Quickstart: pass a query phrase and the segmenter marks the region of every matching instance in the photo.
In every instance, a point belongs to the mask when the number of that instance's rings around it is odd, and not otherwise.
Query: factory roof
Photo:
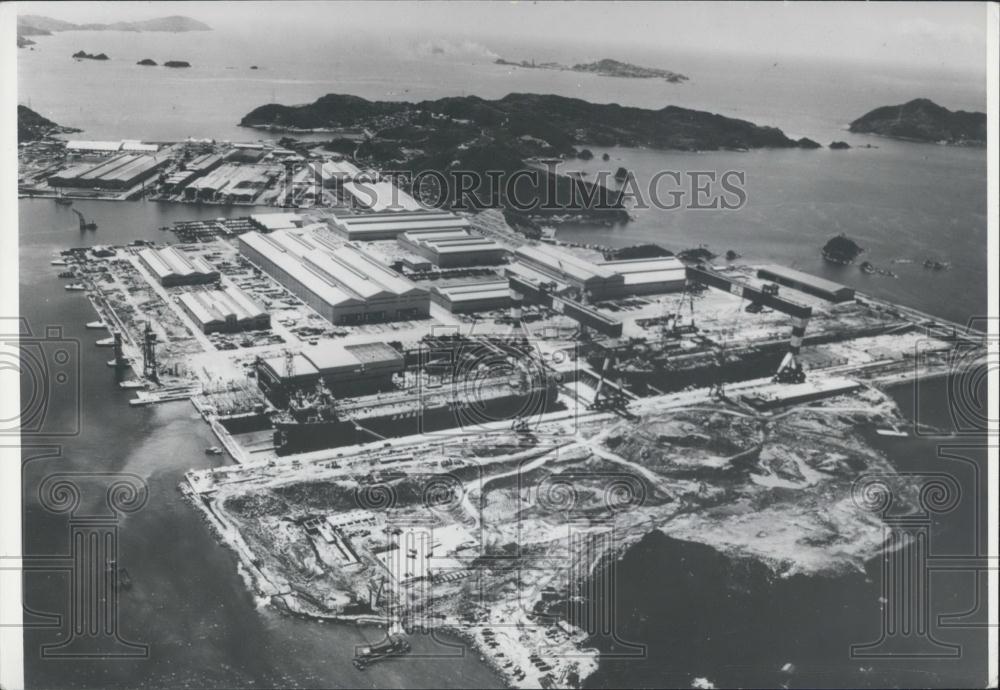
[[[294,277],[309,290],[328,304],[338,306],[362,303],[342,289],[327,275],[303,262],[300,254],[289,251],[286,244],[279,241],[283,235],[292,233],[278,232],[268,235],[252,232],[241,234],[239,240],[258,252],[284,272]]]
[[[615,271],[563,250],[546,245],[525,245],[515,250],[518,256],[582,282],[594,280],[607,280],[615,277]]]
[[[276,263],[285,262],[282,268],[306,284],[312,290],[318,292],[321,286],[317,281],[327,285],[322,294],[329,294],[328,303],[337,304],[349,302],[355,297],[365,300],[392,295],[401,296],[425,291],[396,273],[352,244],[336,243],[321,235],[279,230],[265,236],[258,233],[245,233],[241,239]],[[341,293],[336,296],[331,290]]]
[[[400,212],[389,212],[360,216],[341,216],[333,218],[335,225],[352,237],[375,236],[390,234],[397,235],[413,231],[459,229],[465,228],[469,225],[467,220],[447,212],[406,213]]]
[[[224,164],[202,177],[192,182],[188,188],[197,190],[204,189],[214,190],[219,193],[225,190],[231,191],[235,189],[263,185],[267,180],[268,172],[272,169],[266,166],[243,164]]]
[[[191,171],[199,171],[208,167],[222,160],[223,158],[222,154],[210,153],[206,153],[193,159],[186,164],[187,169]]]
[[[564,281],[558,280],[547,274],[542,272],[527,264],[522,262],[515,262],[507,265],[505,274],[509,276],[515,276],[523,279],[529,283],[538,284],[554,284],[556,292],[564,290],[570,286]]]
[[[388,181],[380,182],[348,182],[343,185],[344,190],[350,194],[359,204],[376,212],[385,211],[416,211],[424,208],[417,200]]]
[[[508,281],[491,281],[487,282],[447,286],[433,286],[433,290],[446,297],[452,302],[471,301],[492,298],[500,298],[509,296],[510,290]]]
[[[233,319],[240,321],[256,318],[266,313],[262,306],[258,304],[237,288],[230,286],[223,290],[195,291],[182,294],[179,299],[194,315],[203,324],[225,321]]]
[[[121,149],[125,151],[148,152],[155,152],[159,151],[160,146],[156,144],[144,143],[139,140],[123,140],[121,143]]]
[[[361,171],[352,163],[346,160],[336,161],[325,161],[320,168],[320,173],[323,179],[331,179],[352,180],[360,175]]]
[[[410,231],[403,235],[404,239],[412,244],[426,247],[440,254],[474,251],[495,251],[504,249],[497,242],[462,228],[440,230]]]
[[[402,367],[403,363],[402,355],[385,343],[372,343],[344,346],[331,341],[324,341],[320,344],[307,347],[293,356],[294,376],[325,375],[354,371],[362,372],[370,368],[387,367]],[[284,357],[276,357],[265,360],[266,365],[275,372],[284,376],[285,366]]]
[[[606,262],[599,264],[610,269],[624,276],[625,285],[637,285],[664,282],[684,282],[686,278],[686,267],[676,256],[651,259],[640,259]]]
[[[189,257],[182,251],[174,247],[167,247],[162,249],[152,249],[148,248],[141,251],[139,255],[152,270],[161,278],[172,275],[187,276],[196,273],[208,275],[216,272],[209,264],[199,257]]]
[[[122,141],[75,140],[71,140],[66,143],[66,148],[72,150],[86,150],[111,152],[120,150],[122,146]]]
[[[302,226],[304,219],[300,214],[294,213],[285,213],[277,212],[273,213],[252,214],[250,217],[251,221],[267,231],[271,231],[283,229],[298,228]]]
[[[843,291],[849,291],[853,292],[853,289],[838,283],[807,273],[790,268],[778,265],[765,265],[758,268],[758,276],[761,272],[768,273],[789,280],[794,281],[831,293],[837,293]]]

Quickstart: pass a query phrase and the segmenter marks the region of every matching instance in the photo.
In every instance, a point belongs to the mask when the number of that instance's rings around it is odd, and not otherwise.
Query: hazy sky
[[[825,3],[739,2],[495,2],[382,2],[360,3],[286,2],[169,2],[73,3],[23,2],[19,14],[35,13],[73,21],[116,21],[183,13],[218,28],[287,32],[293,41],[296,33],[315,36],[327,26],[331,35],[344,32],[417,33],[429,38],[468,38],[477,40],[518,37],[533,40],[578,41],[582,44],[609,45],[617,43],[644,49],[701,50],[772,55],[776,58],[807,56],[828,59],[889,62],[976,72],[984,70],[986,40],[984,3],[832,2]]]

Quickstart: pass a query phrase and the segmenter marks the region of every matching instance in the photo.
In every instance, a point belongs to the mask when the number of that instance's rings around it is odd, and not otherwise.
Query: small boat
[[[119,362],[113,359],[107,361],[107,366],[114,368],[119,366]],[[127,357],[124,357],[121,363],[120,362],[121,366],[129,366],[131,363],[131,359]]]
[[[74,283],[70,284],[64,286],[64,289],[68,291],[86,291],[86,286],[81,283]]]
[[[66,266],[67,264],[66,260],[60,259],[54,259],[50,261],[50,265],[55,266]]]
[[[73,201],[70,199],[63,197],[59,197],[55,200],[57,204],[64,205],[72,205]]]
[[[876,432],[879,436],[894,437],[906,437],[909,435],[904,431],[894,427],[890,428],[877,428]]]
[[[220,455],[224,452],[220,447],[216,446],[211,447],[207,448],[204,451],[206,455]]]
[[[106,329],[106,325],[101,321],[96,321],[88,322],[85,327],[92,330],[99,330]]]
[[[58,274],[58,277],[64,279],[73,278],[77,277],[74,271],[70,270],[71,271],[63,271]]]
[[[111,347],[114,345],[115,341],[114,337],[108,337],[95,341],[95,345],[99,347]]]
[[[868,261],[863,261],[859,267],[861,271],[867,274],[874,274],[876,271],[876,269],[872,263]]]
[[[132,380],[121,381],[119,384],[119,387],[126,390],[131,389],[140,389],[145,387],[145,383],[141,381],[132,379]]]

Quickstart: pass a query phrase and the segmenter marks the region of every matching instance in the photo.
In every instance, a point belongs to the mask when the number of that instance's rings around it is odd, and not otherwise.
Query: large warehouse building
[[[217,332],[235,332],[249,330],[264,330],[270,328],[270,317],[264,308],[238,288],[231,286],[221,290],[205,290],[186,292],[179,296],[178,301],[184,310],[205,334]]]
[[[429,315],[429,293],[396,273],[354,245],[333,242],[317,234],[280,230],[266,235],[254,232],[242,234],[239,239],[241,253],[327,319],[334,324],[350,324],[425,317]]]
[[[427,259],[440,268],[482,265],[496,265],[505,261],[507,252],[500,244],[477,233],[463,228],[438,230],[416,230],[403,233],[398,239],[400,245],[418,255]]]
[[[778,265],[767,265],[759,268],[757,275],[761,279],[773,281],[800,291],[809,294],[837,303],[854,299],[855,293],[854,289],[804,272]]]
[[[626,260],[603,262],[599,265],[612,270],[623,277],[624,282],[621,295],[659,294],[683,290],[686,279],[686,267],[680,260],[674,257],[659,257],[657,258]]]
[[[411,212],[425,209],[417,200],[388,181],[372,182],[345,182],[342,186],[352,207],[377,212]]]
[[[183,285],[207,284],[219,281],[219,272],[200,257],[190,257],[181,250],[174,247],[167,247],[162,249],[145,249],[138,253],[140,261],[164,287]]]
[[[684,265],[677,259],[673,257],[595,263],[565,250],[548,245],[525,245],[515,251],[516,262],[510,269],[533,282],[545,282],[546,277],[559,286],[571,288],[590,301],[596,301],[632,295],[670,292],[683,289],[685,281]]]
[[[469,313],[489,311],[508,308],[511,304],[511,291],[507,280],[476,283],[448,286],[432,286],[431,291],[431,300],[453,313]]]
[[[154,176],[157,172],[169,163],[169,158],[150,155],[124,153],[96,164],[83,164],[64,169],[49,178],[49,184],[54,187],[65,187],[122,190],[131,188]]]
[[[412,212],[392,212],[357,215],[337,215],[332,218],[332,229],[346,239],[353,241],[372,241],[397,239],[401,235],[407,232],[431,230],[465,229],[469,227],[469,222],[447,211],[425,211]]]
[[[288,359],[281,357],[266,359],[258,364],[257,371],[258,384],[271,400],[282,400],[290,389],[304,389],[314,387],[321,378],[335,397],[356,396],[391,389],[393,375],[404,370],[404,356],[385,343],[369,343],[343,346],[329,341],[324,341],[318,345],[306,347],[302,352],[294,354]]]

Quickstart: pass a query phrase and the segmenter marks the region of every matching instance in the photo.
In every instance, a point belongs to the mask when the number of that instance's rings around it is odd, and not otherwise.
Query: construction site
[[[68,250],[52,261],[69,290],[85,292],[100,317],[89,326],[108,331],[109,366],[142,405],[188,398],[213,430],[232,464],[189,473],[183,489],[239,557],[256,593],[282,609],[319,618],[381,621],[403,632],[359,658],[358,667],[405,652],[405,631],[443,627],[466,636],[513,686],[573,687],[596,668],[597,653],[585,642],[603,623],[571,606],[582,581],[652,529],[760,559],[782,574],[854,568],[881,545],[882,525],[852,501],[852,484],[862,472],[893,470],[870,442],[874,433],[905,433],[905,422],[881,386],[890,382],[949,373],[956,355],[982,357],[979,334],[785,267],[682,261],[673,255],[611,262],[595,252],[549,243],[527,243],[507,227],[498,211],[423,220],[446,226],[419,237],[411,227],[392,239],[352,240],[342,235],[343,218],[285,213],[186,223],[170,229],[182,242]],[[415,220],[383,211],[363,214],[405,228]],[[452,252],[437,242],[458,238],[461,252]]]

